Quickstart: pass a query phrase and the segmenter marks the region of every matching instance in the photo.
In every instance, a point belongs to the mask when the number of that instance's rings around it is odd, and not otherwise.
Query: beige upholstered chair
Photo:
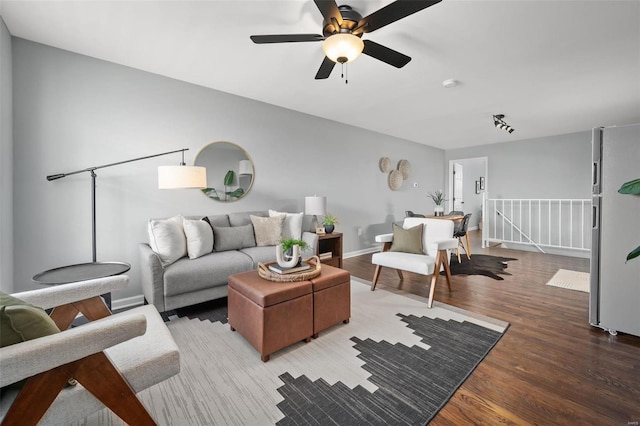
[[[54,308],[50,316],[62,332],[0,348],[0,386],[4,387],[28,378],[21,390],[16,385],[4,388],[0,400],[0,417],[3,425],[68,424],[81,419],[107,406],[128,424],[143,425],[155,423],[135,394],[178,373],[180,369],[180,354],[177,346],[155,307],[149,305],[112,315],[98,295],[124,288],[128,285],[128,276],[117,276],[51,287],[16,294],[12,296],[44,309]],[[80,311],[91,322],[72,328],[67,328]],[[65,386],[69,378],[75,378],[79,384],[75,386]]]
[[[376,236],[375,241],[383,244],[381,252],[372,255],[372,263],[376,265],[371,290],[375,289],[382,267],[387,267],[396,269],[400,279],[403,279],[402,271],[407,271],[427,276],[432,275],[431,279],[428,303],[428,308],[432,307],[438,277],[441,270],[445,271],[448,287],[451,292],[449,262],[450,256],[449,251],[457,248],[458,240],[453,237],[454,226],[453,221],[447,220],[410,217],[404,219],[403,228],[407,229],[420,225],[424,225],[422,254],[389,251],[393,241],[393,233]]]

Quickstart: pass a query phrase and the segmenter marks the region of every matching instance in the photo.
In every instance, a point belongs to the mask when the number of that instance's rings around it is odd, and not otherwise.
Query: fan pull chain
[[[345,84],[348,84],[348,64],[342,63],[341,64],[341,78],[345,79]]]

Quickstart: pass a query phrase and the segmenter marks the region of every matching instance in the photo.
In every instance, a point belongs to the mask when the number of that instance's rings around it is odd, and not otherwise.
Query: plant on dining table
[[[444,201],[447,201],[443,192],[443,191],[438,189],[433,193],[428,193],[428,195],[433,201],[436,205],[437,206],[441,206]]]

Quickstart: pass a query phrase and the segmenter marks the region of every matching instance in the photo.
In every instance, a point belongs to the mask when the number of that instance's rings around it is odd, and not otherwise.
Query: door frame
[[[483,191],[488,194],[489,188],[489,161],[487,156],[483,156],[481,157],[475,157],[463,158],[449,159],[449,165],[448,172],[446,178],[447,183],[448,181],[448,192],[449,196],[448,201],[449,211],[452,211],[454,206],[453,203],[453,196],[452,198],[454,182],[453,179],[454,163],[463,161],[476,160],[484,160],[485,169],[484,173],[485,187]]]

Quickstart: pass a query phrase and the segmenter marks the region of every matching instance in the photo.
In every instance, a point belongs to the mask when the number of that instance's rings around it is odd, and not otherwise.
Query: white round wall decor
[[[403,177],[401,172],[397,170],[393,170],[389,173],[388,178],[388,184],[390,189],[394,191],[399,189],[401,186],[403,182]]]
[[[404,180],[408,179],[410,175],[411,168],[410,164],[408,160],[403,159],[398,162],[397,168],[402,174]]]
[[[379,161],[379,167],[381,171],[381,172],[386,173],[390,171],[391,163],[389,158],[387,157],[381,157]]]

